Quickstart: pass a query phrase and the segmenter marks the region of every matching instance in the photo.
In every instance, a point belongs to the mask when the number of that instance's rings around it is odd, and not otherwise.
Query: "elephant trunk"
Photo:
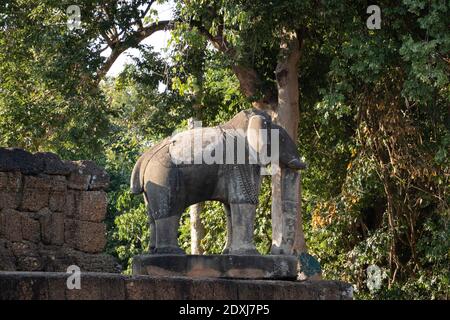
[[[306,164],[300,160],[299,154],[297,150],[297,146],[284,129],[278,126],[280,137],[280,142],[279,146],[280,152],[279,154],[280,156],[279,160],[281,165],[290,169],[295,170],[301,170],[306,168]]]

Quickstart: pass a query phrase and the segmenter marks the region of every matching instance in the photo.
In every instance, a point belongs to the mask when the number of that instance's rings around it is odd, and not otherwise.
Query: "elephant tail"
[[[142,168],[143,156],[141,156],[138,160],[133,169],[130,181],[130,190],[132,194],[139,194],[143,192],[144,190],[143,186],[143,182],[141,178],[141,170],[143,170],[146,168]]]

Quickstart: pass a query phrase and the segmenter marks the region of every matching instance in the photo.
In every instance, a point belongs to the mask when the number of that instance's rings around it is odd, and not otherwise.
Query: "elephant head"
[[[274,123],[268,114],[260,110],[252,109],[241,112],[234,118],[227,123],[233,128],[242,131],[248,146],[250,162],[266,166],[270,163],[295,170],[305,169],[306,164],[301,161],[298,153],[296,145],[284,128]]]

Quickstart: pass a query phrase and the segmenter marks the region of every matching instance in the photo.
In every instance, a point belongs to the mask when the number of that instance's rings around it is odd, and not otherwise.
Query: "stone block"
[[[0,213],[0,236],[8,240],[13,241],[22,241],[22,218],[21,213],[17,211],[12,209],[3,209]]]
[[[69,246],[76,249],[86,252],[91,253],[97,253],[102,252],[106,244],[106,228],[105,224],[101,223],[96,223],[92,222],[75,220],[71,219],[65,219],[65,243]]]
[[[297,279],[297,259],[295,256],[279,255],[249,255],[245,256],[241,255],[179,255],[157,254],[155,255],[147,255],[135,256],[133,260],[133,275],[140,275],[163,276],[185,276],[195,278],[223,278],[246,279]]]
[[[77,161],[68,163],[71,167],[71,172],[69,178],[69,188],[77,190],[103,190],[107,188],[109,184],[110,179],[108,174],[101,168],[97,166],[94,162],[90,161]]]
[[[50,245],[46,246],[42,246],[39,250],[39,254],[42,258],[44,271],[53,272],[66,272],[68,266],[73,265],[79,266],[82,271],[96,272],[117,273],[121,273],[121,267],[114,257],[106,254],[93,254],[87,253],[64,246],[59,246]]]
[[[68,186],[70,189],[79,190],[88,190],[90,180],[90,176],[85,175],[81,172],[82,173],[74,171],[70,174],[68,181]]]
[[[24,176],[24,188],[22,202],[21,206],[21,210],[25,211],[29,211],[36,212],[43,208],[48,207],[49,203],[49,199],[50,193],[52,186],[52,181],[47,175],[40,176]]]
[[[38,256],[27,256],[23,255],[25,256],[16,257],[17,265],[17,270],[24,271],[38,271],[42,270],[42,262],[40,257]]]
[[[67,282],[67,280],[68,274],[60,273],[46,273],[50,276],[47,276],[48,290],[48,299],[51,300],[66,300]],[[65,269],[64,272],[66,271]]]
[[[0,172],[0,191],[9,191],[14,193],[18,193],[19,192],[21,188],[22,176],[20,172]]]
[[[65,199],[64,212],[66,217],[73,219],[86,221],[97,222],[103,221],[106,215],[107,207],[107,194],[103,191],[82,191],[68,190]]]
[[[39,217],[40,222],[42,238],[42,242],[45,244],[62,245],[64,242],[64,214],[60,212],[52,212],[48,209],[44,209],[39,212],[41,216]]]
[[[48,191],[40,190],[30,190],[30,189],[24,191],[22,203],[21,207],[21,210],[28,211],[36,212],[43,208],[48,207],[49,199],[49,193]]]
[[[0,239],[0,270],[11,271],[17,270],[16,269],[16,263],[15,258],[11,250],[9,241]]]
[[[85,174],[83,170],[82,166],[79,165],[79,162],[65,161],[65,164],[69,166],[70,168],[70,173],[68,177],[68,187],[69,189],[80,190],[88,190],[91,178],[89,174]]]
[[[20,172],[0,172],[0,210],[6,208],[13,209],[17,209],[19,205],[19,198],[21,187],[22,181],[22,177]]]
[[[49,198],[49,207],[51,211],[62,212],[65,210],[67,187],[67,182],[66,177],[57,175],[52,177],[52,185]]]
[[[41,175],[37,176],[24,176],[24,190],[29,189],[46,190],[48,191],[52,189],[52,180],[50,176],[46,175]]]
[[[20,242],[13,242],[11,245],[12,251],[16,259],[17,266],[17,270],[24,271],[37,271],[42,270],[42,262],[40,257],[38,254],[38,248],[36,244],[26,241]]]
[[[74,250],[66,250],[67,256],[75,258],[78,266],[83,270],[95,272],[120,273],[122,269],[120,265],[113,256],[106,254],[94,254],[86,253]]]
[[[75,257],[71,256],[67,253],[67,248],[63,246],[57,245],[44,245],[39,247],[39,256],[41,256],[42,262],[42,270],[48,272],[66,272],[68,267],[72,265],[79,265]]]
[[[134,300],[184,300],[189,298],[191,283],[192,285],[192,279],[181,277],[163,277],[133,276],[130,280],[126,282],[127,299]]]
[[[22,238],[25,240],[31,241],[32,242],[37,243],[41,240],[41,236],[40,225],[39,221],[34,219],[30,217],[26,214],[22,214],[21,217],[21,222]]]
[[[67,178],[64,176],[59,175],[49,176],[48,175],[45,177],[49,178],[50,176],[51,186],[51,191],[56,192],[65,192],[67,189]]]
[[[35,154],[35,157],[37,157],[43,161],[43,172],[50,175],[61,175],[65,176],[70,174],[70,167],[65,163],[55,154],[48,152],[40,153],[40,152]]]
[[[126,298],[125,283],[124,277],[120,275],[95,273],[92,274],[81,272],[81,288],[78,290],[72,290],[66,289],[65,295],[67,300],[123,300]],[[64,281],[63,285],[66,285],[66,281]]]
[[[156,281],[155,278],[148,277],[144,276],[135,276],[126,282],[126,291],[128,300],[155,300]]]
[[[47,276],[45,273],[35,272],[0,272],[0,300],[46,300],[49,298],[48,293],[48,285]]]
[[[16,209],[18,208],[19,204],[18,194],[14,192],[4,191],[0,191],[0,210],[5,208],[12,209]]]
[[[49,207],[51,211],[60,212],[64,212],[64,211],[66,207],[66,192],[52,191],[49,198]]]
[[[80,191],[70,190],[68,190],[66,194],[65,204],[64,209],[64,213],[66,218],[74,218],[77,216],[78,210],[78,206],[80,195]]]
[[[236,285],[235,281],[230,280],[218,279],[193,279],[192,284],[190,288],[189,298],[193,300],[238,300],[238,288]]]
[[[107,207],[107,194],[103,191],[87,191],[85,192],[81,192],[79,200],[78,209],[78,218],[81,220],[96,222],[100,222],[103,221],[106,215]]]
[[[274,287],[271,282],[261,281],[239,281],[237,284],[237,294],[240,300],[274,300],[275,297],[274,292]],[[282,283],[282,281],[278,281]]]
[[[42,159],[24,150],[15,148],[0,148],[0,171],[5,172],[13,172],[11,171],[21,172],[24,174],[37,174],[42,173],[44,167],[44,163]]]

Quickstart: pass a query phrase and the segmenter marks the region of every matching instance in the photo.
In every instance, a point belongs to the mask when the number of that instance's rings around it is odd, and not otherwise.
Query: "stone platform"
[[[142,255],[134,257],[133,262],[133,275],[168,276],[184,276],[194,278],[254,279],[279,280],[296,280],[298,272],[297,268],[298,264],[298,260],[295,256],[283,255],[194,255],[182,255],[156,254],[154,255]]]
[[[352,300],[352,286],[346,283],[338,281],[291,281],[218,279],[175,277],[129,276],[119,274],[82,272],[80,280],[81,289],[67,289],[67,279],[70,274],[53,272],[0,272],[0,300],[156,300]]]

